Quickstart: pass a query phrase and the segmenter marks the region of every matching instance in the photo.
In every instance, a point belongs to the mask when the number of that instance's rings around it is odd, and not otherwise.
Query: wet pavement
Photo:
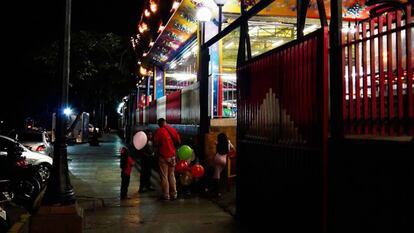
[[[128,194],[130,199],[121,201],[119,197],[121,181],[119,163],[119,150],[124,144],[116,134],[102,136],[99,146],[91,146],[87,144],[81,144],[68,146],[69,169],[71,176],[71,182],[75,190],[78,203],[84,210],[84,233],[107,232],[127,233],[132,232],[177,233],[196,232],[200,233],[205,232],[224,233],[241,232],[232,216],[216,203],[208,199],[200,197],[180,198],[174,201],[162,201],[158,199],[161,194],[160,187],[155,185],[156,191],[142,193],[138,193],[139,181],[139,170],[133,170]]]

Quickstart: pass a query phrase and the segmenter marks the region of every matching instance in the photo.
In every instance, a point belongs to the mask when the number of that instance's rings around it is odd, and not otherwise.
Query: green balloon
[[[182,145],[178,150],[178,156],[180,159],[181,160],[189,160],[191,158],[193,151],[188,145]]]

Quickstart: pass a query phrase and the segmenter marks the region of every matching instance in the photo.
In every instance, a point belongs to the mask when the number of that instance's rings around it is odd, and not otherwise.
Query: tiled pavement
[[[120,184],[119,149],[123,144],[119,137],[113,134],[103,136],[100,140],[100,146],[91,146],[87,144],[81,144],[68,146],[69,169],[71,176],[71,182],[75,190],[78,203],[84,210],[84,233],[110,232],[123,233],[136,232],[173,233],[198,232],[221,233],[242,232],[237,225],[233,217],[216,203],[204,198],[196,197],[181,199],[174,201],[163,201],[157,200],[161,193],[158,186],[153,192],[138,194],[139,176],[137,169],[132,172],[129,190],[130,200],[120,201],[119,196]],[[227,201],[223,198],[221,202]]]

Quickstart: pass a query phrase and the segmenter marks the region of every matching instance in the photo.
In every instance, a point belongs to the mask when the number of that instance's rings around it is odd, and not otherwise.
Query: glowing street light
[[[206,22],[211,20],[212,14],[209,8],[203,6],[201,7],[197,10],[196,16],[197,18],[200,22]]]
[[[175,0],[172,6],[171,11],[171,12],[177,10],[180,4],[180,2],[176,1]]]
[[[201,41],[203,45],[205,41],[205,22],[207,22],[211,20],[212,14],[209,8],[202,6],[197,10],[196,17],[201,24],[201,31],[202,35],[201,36]]]
[[[66,107],[63,111],[63,112],[66,116],[70,116],[72,113],[72,109],[68,107]]]
[[[147,17],[151,16],[150,15],[150,11],[149,11],[146,9],[145,8],[144,15]]]
[[[150,9],[154,14],[156,12],[158,7],[157,8],[157,4],[153,1],[151,1],[150,4]]]

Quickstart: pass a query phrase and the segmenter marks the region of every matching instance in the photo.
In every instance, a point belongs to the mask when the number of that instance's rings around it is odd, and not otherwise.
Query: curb
[[[29,228],[30,224],[29,225],[30,215],[28,214],[22,214],[20,217],[19,221],[15,222],[12,226],[7,233],[27,233],[29,232]]]

